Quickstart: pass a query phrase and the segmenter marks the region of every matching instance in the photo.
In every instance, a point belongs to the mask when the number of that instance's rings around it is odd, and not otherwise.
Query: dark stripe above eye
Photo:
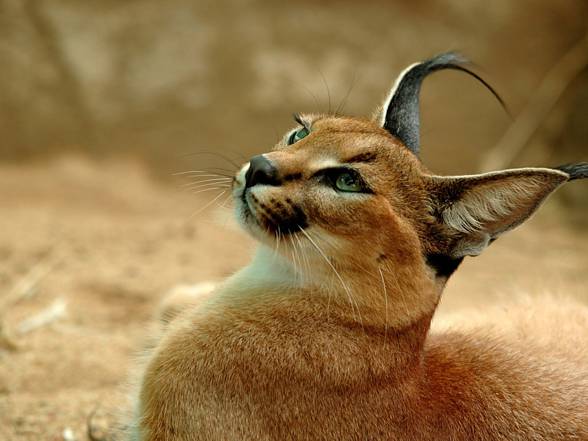
[[[284,175],[283,180],[287,182],[289,181],[298,180],[302,178],[303,177],[302,173],[291,173],[293,174],[288,174]]]
[[[356,155],[348,159],[344,160],[345,163],[362,162],[372,162],[376,160],[377,156],[375,153],[369,152],[365,152]]]

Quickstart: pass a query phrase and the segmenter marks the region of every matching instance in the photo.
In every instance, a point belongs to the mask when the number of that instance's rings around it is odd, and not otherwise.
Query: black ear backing
[[[504,108],[504,103],[498,94],[488,83],[475,73],[463,66],[469,63],[462,55],[452,52],[448,52],[419,63],[415,63],[404,70],[398,77],[384,105],[381,123],[384,128],[401,141],[411,151],[418,156],[420,144],[419,139],[420,118],[419,105],[419,97],[422,81],[430,74],[439,70],[448,69],[458,70],[464,72],[478,80],[493,94]]]
[[[555,169],[563,172],[569,175],[569,180],[584,179],[588,178],[588,162],[581,162],[583,163],[572,164],[568,164],[557,167]]]

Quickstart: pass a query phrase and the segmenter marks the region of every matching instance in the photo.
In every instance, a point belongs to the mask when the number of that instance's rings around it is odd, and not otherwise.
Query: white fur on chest
[[[261,245],[258,248],[250,264],[238,271],[219,286],[219,290],[213,301],[214,303],[221,302],[229,302],[237,296],[243,298],[243,297],[258,298],[268,295],[267,293],[274,293],[278,290],[284,290],[285,291],[302,287],[302,283],[291,264],[286,259],[265,246]]]

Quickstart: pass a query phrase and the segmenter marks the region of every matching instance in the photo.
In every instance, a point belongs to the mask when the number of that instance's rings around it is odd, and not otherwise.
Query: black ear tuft
[[[567,164],[554,168],[563,172],[569,175],[569,180],[583,179],[588,178],[588,162],[581,162],[583,163],[571,164]]]
[[[505,107],[503,101],[494,89],[484,80],[476,74],[465,67],[469,60],[456,53],[450,52],[438,55],[428,60],[411,65],[399,75],[384,107],[382,121],[382,126],[398,139],[417,156],[419,152],[419,129],[420,125],[419,104],[419,97],[422,81],[430,74],[436,71],[446,69],[458,70],[466,73],[480,81],[497,99]]]

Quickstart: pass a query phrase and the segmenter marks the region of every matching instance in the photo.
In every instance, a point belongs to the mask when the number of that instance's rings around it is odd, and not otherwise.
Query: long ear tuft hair
[[[562,171],[569,175],[569,180],[584,179],[588,178],[588,162],[581,162],[583,163],[572,164],[568,164],[560,166],[554,169]]]
[[[498,94],[488,83],[475,73],[465,67],[470,62],[458,53],[448,52],[419,63],[415,63],[404,70],[397,79],[384,106],[381,125],[400,141],[417,156],[419,152],[419,130],[420,124],[419,97],[422,81],[430,74],[439,70],[448,69],[458,70],[466,73],[478,80],[494,95],[504,108],[506,108],[503,101]]]

